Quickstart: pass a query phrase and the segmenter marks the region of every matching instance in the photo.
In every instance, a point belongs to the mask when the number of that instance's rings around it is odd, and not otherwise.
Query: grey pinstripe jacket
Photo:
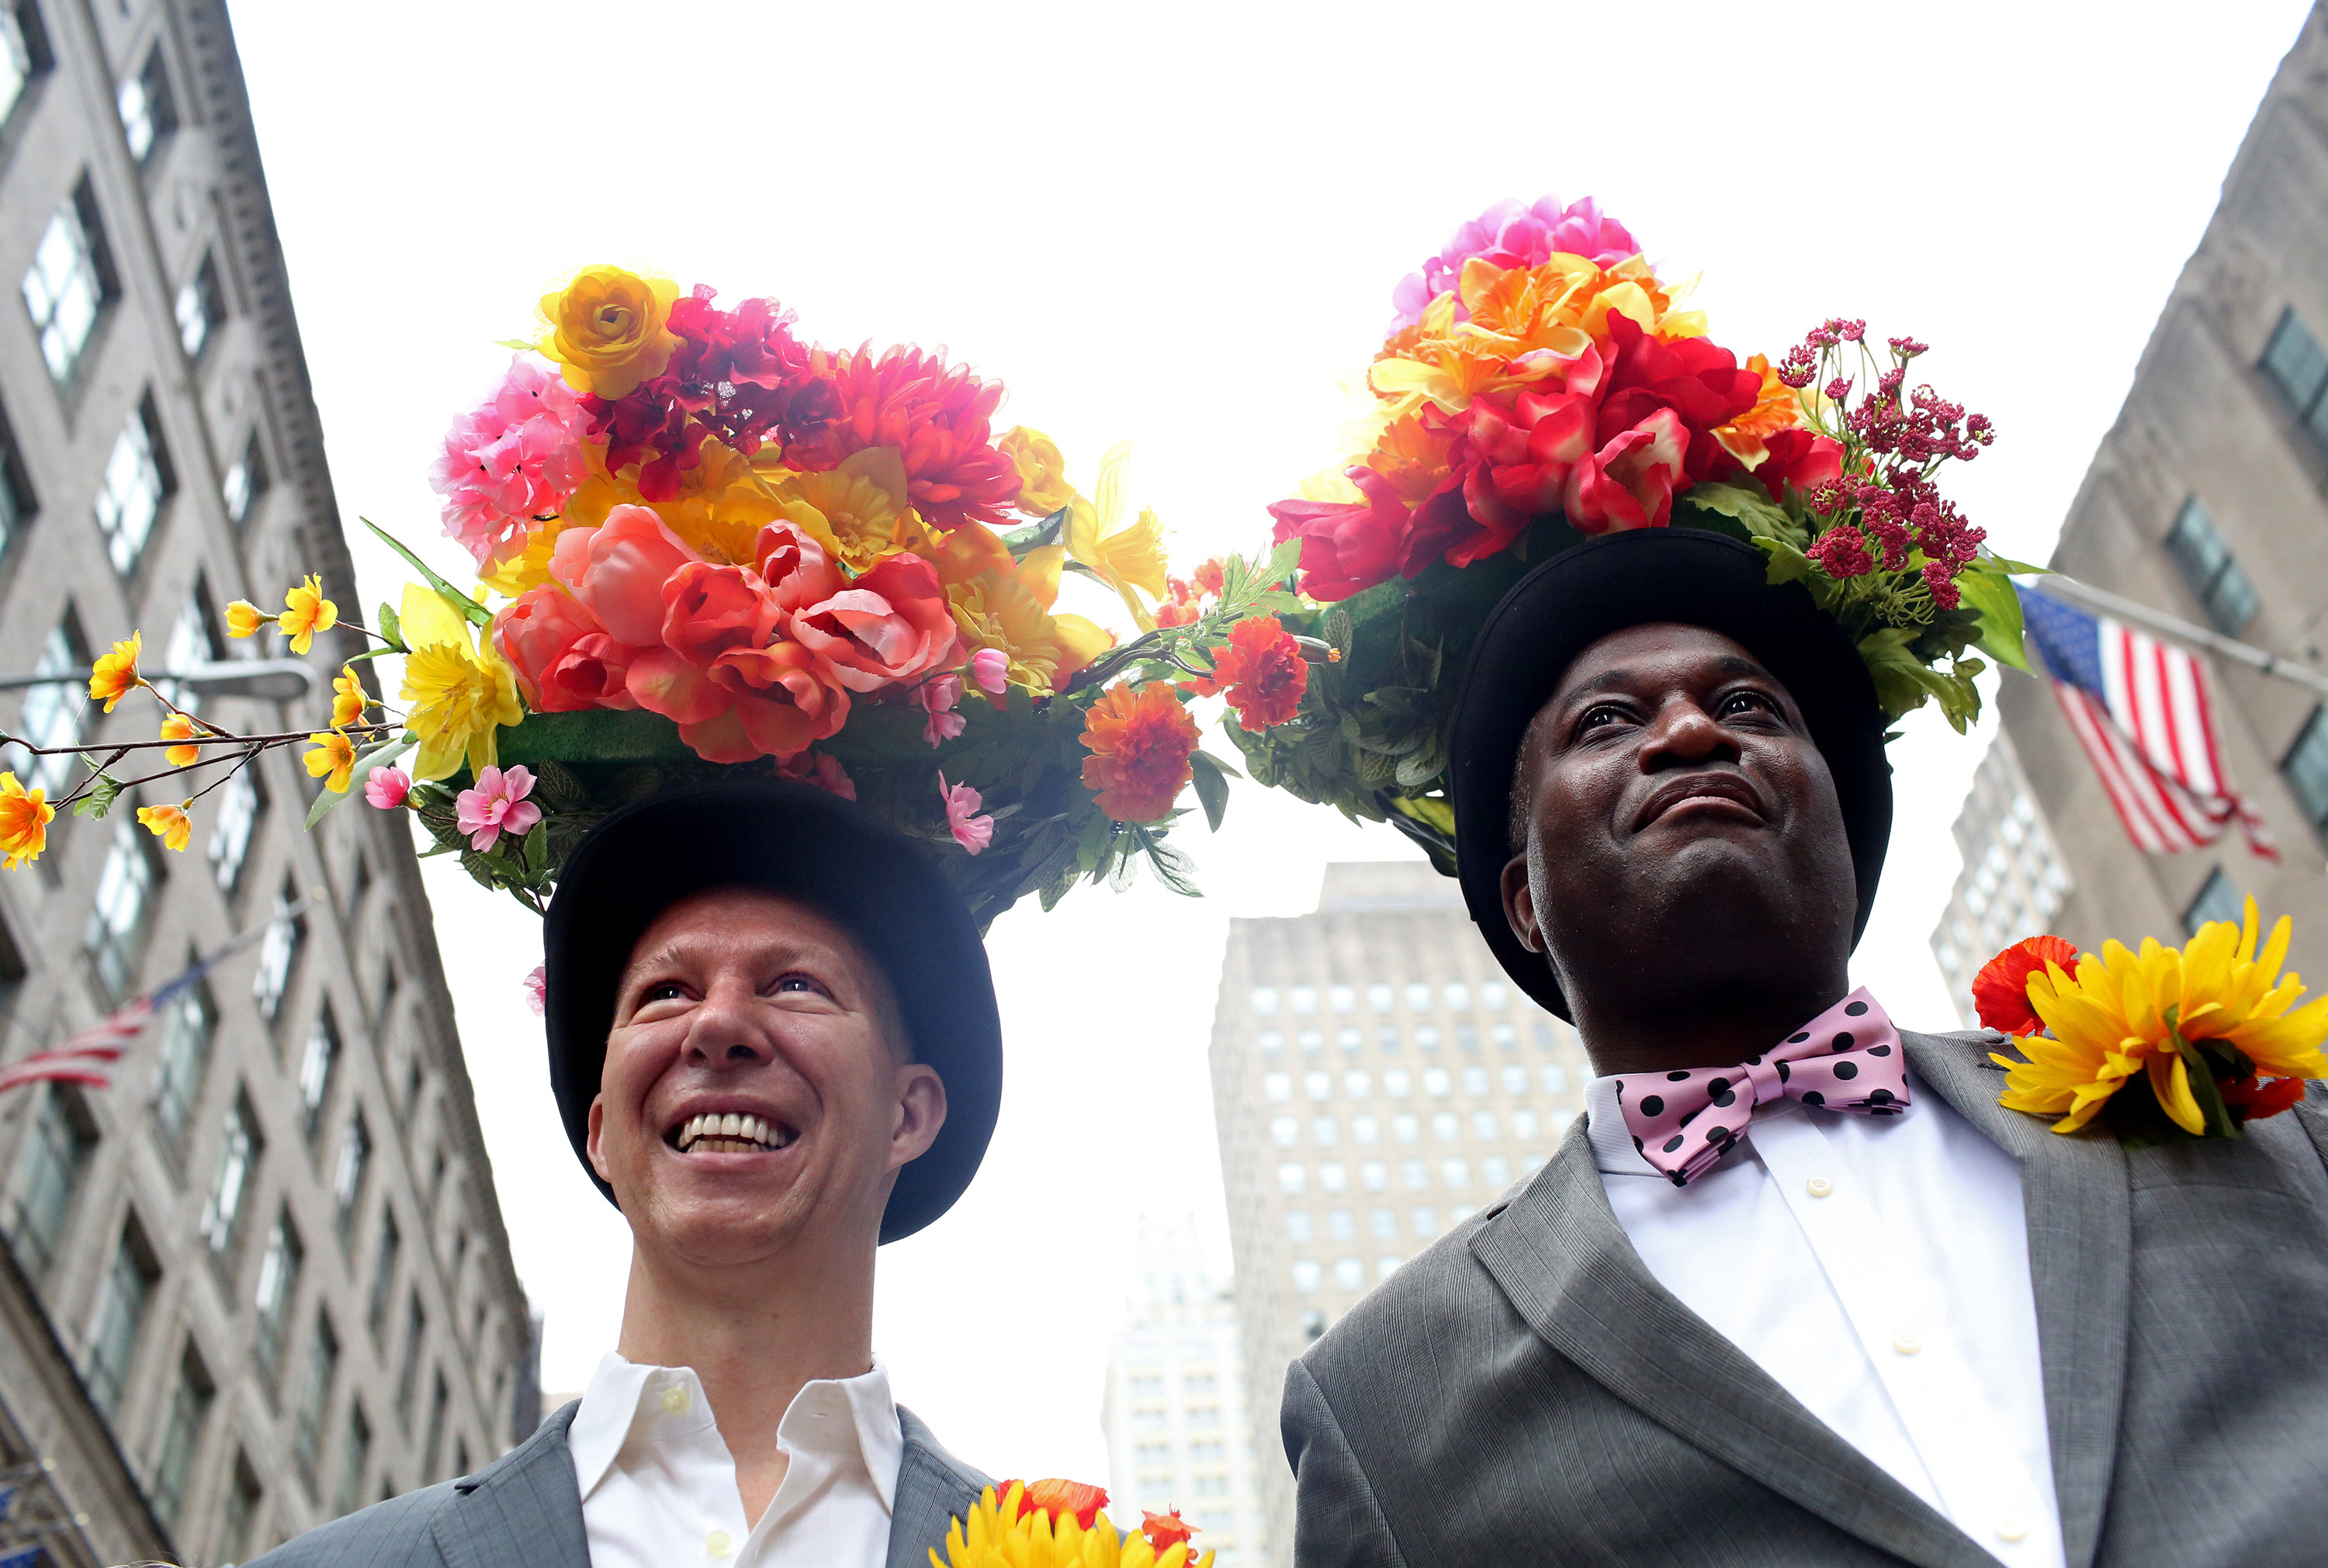
[[[1526,1188],[1458,1228],[1368,1296],[1289,1369],[1281,1423],[1297,1478],[1297,1568],[1483,1568],[1582,1564],[1795,1568],[1807,1564],[1994,1568],[1996,1559],[1837,1436],[1652,1279],[1615,1222],[1580,1122]],[[2252,1125],[2246,1139],[2128,1151],[2103,1131],[2066,1137],[1995,1103],[2003,1076],[1985,1062],[1995,1036],[1902,1036],[1918,1077],[2019,1160],[2023,1175],[2052,1462],[2070,1568],[2143,1564],[2214,1568],[2328,1563],[2328,1102],[2319,1084],[2293,1113]]]
[[[578,1401],[553,1413],[530,1439],[474,1474],[393,1498],[307,1533],[249,1563],[247,1568],[588,1568],[589,1562],[576,1476],[566,1440]],[[898,1406],[904,1441],[886,1568],[927,1568],[929,1550],[943,1550],[949,1522],[974,1508],[989,1479],[950,1455],[916,1415]]]

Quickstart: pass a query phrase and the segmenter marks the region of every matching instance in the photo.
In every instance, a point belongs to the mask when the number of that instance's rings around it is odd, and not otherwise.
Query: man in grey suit
[[[619,1343],[584,1393],[512,1451],[472,1475],[388,1501],[302,1536],[258,1561],[272,1568],[328,1563],[359,1568],[634,1568],[693,1562],[767,1568],[922,1568],[989,1480],[947,1453],[913,1413],[895,1404],[870,1343],[876,1246],[924,1227],[953,1203],[978,1168],[999,1111],[1001,1040],[991,982],[976,924],[929,856],[853,804],[803,785],[734,778],[658,795],[609,815],[568,860],[545,925],[551,1081],[568,1134],[592,1180],[631,1224],[634,1246]]]
[[[1544,1168],[1375,1290],[1290,1368],[1281,1419],[1297,1482],[1300,1568],[1600,1564],[2256,1565],[2328,1563],[2328,1134],[2316,1084],[2291,1114],[2248,1123],[2244,1138],[2128,1149],[2098,1124],[2070,1137],[2000,1105],[1999,1037],[1901,1031],[1845,972],[1873,895],[1892,815],[1880,711],[1853,644],[1798,586],[1766,587],[1760,555],[1722,536],[1679,529],[1612,536],[1566,550],[1520,580],[1482,627],[1450,736],[1460,873],[1470,912],[1514,981],[1576,1025],[1596,1068],[1586,1111]]]

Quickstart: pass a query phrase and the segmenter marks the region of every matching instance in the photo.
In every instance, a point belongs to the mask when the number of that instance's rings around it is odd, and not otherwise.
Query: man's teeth
[[[681,1151],[727,1152],[749,1152],[784,1148],[798,1135],[780,1124],[773,1127],[756,1115],[730,1113],[706,1113],[691,1117],[680,1127],[675,1141]]]

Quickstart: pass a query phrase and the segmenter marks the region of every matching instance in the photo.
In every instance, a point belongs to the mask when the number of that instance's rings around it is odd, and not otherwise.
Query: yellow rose
[[[563,376],[569,387],[611,399],[627,396],[642,380],[662,373],[678,341],[664,325],[679,288],[671,279],[641,277],[617,268],[600,266],[582,268],[562,292],[544,296],[539,307],[548,327],[536,344],[543,354],[561,364]]]
[[[1021,479],[1020,509],[1033,516],[1048,517],[1069,504],[1075,493],[1066,481],[1065,458],[1054,441],[1041,431],[1020,426],[1004,434],[997,443],[999,449],[1010,457]]]

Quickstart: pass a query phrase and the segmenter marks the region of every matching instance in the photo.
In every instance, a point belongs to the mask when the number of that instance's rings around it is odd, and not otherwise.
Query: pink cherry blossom
[[[487,766],[477,775],[476,787],[460,793],[456,799],[456,820],[458,830],[470,835],[471,850],[479,853],[489,851],[503,831],[521,838],[540,821],[540,808],[525,799],[535,784],[534,775],[521,765],[506,768]]]
[[[368,803],[378,809],[393,810],[403,805],[411,787],[411,778],[403,769],[380,765],[371,769],[363,792]]]
[[[483,406],[457,417],[430,472],[431,487],[446,498],[443,517],[446,532],[469,550],[482,570],[519,553],[534,518],[558,512],[587,475],[580,396],[539,361],[522,354],[514,357],[504,380]]]
[[[537,964],[524,978],[522,982],[529,1009],[539,1017],[546,1013],[546,964]]]
[[[854,784],[837,759],[829,754],[803,751],[778,761],[777,776],[790,781],[808,784],[846,800],[854,802],[858,797]]]
[[[969,665],[974,682],[990,696],[1001,697],[1006,690],[1009,663],[1008,657],[1001,650],[991,648],[981,648],[972,656]]]
[[[1458,286],[1464,261],[1477,258],[1501,268],[1542,266],[1554,252],[1582,256],[1606,268],[1640,252],[1640,246],[1621,223],[1602,214],[1591,197],[1564,206],[1554,196],[1546,196],[1529,207],[1511,198],[1494,204],[1477,220],[1460,226],[1446,249],[1401,281],[1393,293],[1395,314],[1389,331],[1394,332],[1414,324],[1433,298]],[[1459,299],[1454,312],[1457,322],[1469,318]]]
[[[925,740],[934,747],[961,735],[966,727],[965,718],[954,710],[962,692],[962,681],[957,674],[946,673],[925,681],[913,691],[915,699],[929,715],[925,733]]]
[[[978,855],[990,845],[994,832],[994,818],[990,815],[976,815],[982,803],[981,793],[968,784],[948,786],[942,771],[937,777],[946,811],[948,824],[956,840],[972,855]]]

